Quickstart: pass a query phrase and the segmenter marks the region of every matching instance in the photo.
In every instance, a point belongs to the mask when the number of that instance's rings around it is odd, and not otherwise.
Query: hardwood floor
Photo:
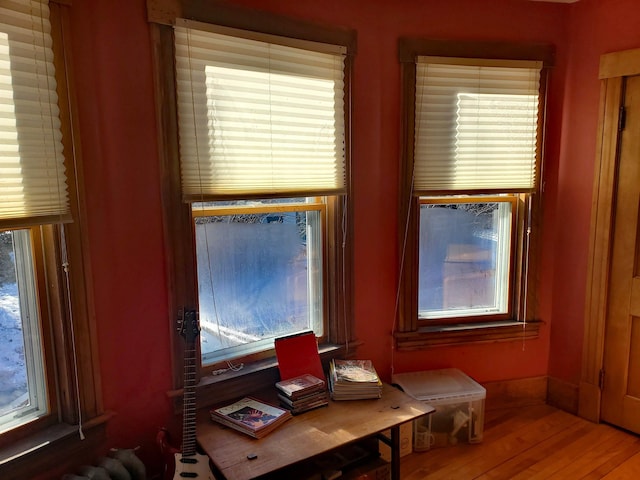
[[[526,407],[486,412],[483,442],[474,445],[464,444],[412,454],[402,458],[401,467],[401,480],[442,479],[452,480],[487,479],[628,479],[640,479],[640,437],[606,425],[592,423],[547,405],[537,405]]]

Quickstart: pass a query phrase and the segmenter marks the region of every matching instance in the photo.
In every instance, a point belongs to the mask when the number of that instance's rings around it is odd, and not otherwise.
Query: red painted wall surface
[[[107,447],[130,448],[142,445],[141,457],[150,462],[159,462],[153,441],[158,428],[173,420],[166,392],[172,388],[169,347],[169,330],[160,191],[149,31],[147,22],[145,1],[98,0],[74,2],[71,11],[73,52],[72,66],[76,84],[82,160],[84,165],[86,198],[95,301],[95,310],[105,409],[115,412],[114,420],[109,422]]]
[[[553,289],[553,318],[550,341],[549,375],[577,384],[580,378],[584,317],[585,292],[593,176],[598,116],[599,88],[598,71],[600,54],[640,47],[640,4],[633,0],[581,0],[572,6],[568,28],[569,36],[568,64],[565,102],[563,110],[562,137],[558,177],[558,192],[556,216],[562,220],[557,222],[554,237],[555,251]]]
[[[352,28],[358,32],[358,53],[355,61],[353,126],[353,189],[355,236],[355,312],[358,338],[364,342],[358,355],[372,360],[387,380],[394,368],[396,372],[456,366],[482,382],[545,375],[550,370],[570,380],[579,368],[580,328],[584,280],[585,242],[591,189],[590,180],[568,175],[569,166],[592,165],[597,87],[595,80],[568,97],[564,97],[569,24],[576,38],[584,41],[593,25],[578,23],[598,18],[597,8],[586,5],[570,24],[569,15],[575,7],[518,0],[395,0],[323,0],[238,0],[233,2],[321,23]],[[540,339],[402,353],[393,351],[391,342],[399,265],[397,255],[398,198],[400,73],[397,57],[397,38],[407,35],[437,38],[543,42],[557,45],[557,61],[549,91],[543,270],[539,312],[545,324]],[[117,414],[109,425],[109,447],[143,446],[141,457],[156,461],[153,440],[158,426],[174,421],[165,392],[171,388],[166,281],[150,44],[145,0],[85,0],[73,2],[71,19],[73,50],[71,67],[75,77],[89,220],[89,232],[105,407]],[[580,87],[576,74],[593,74],[598,52],[588,47],[573,50],[588,60],[574,62],[568,87]],[[581,209],[579,216],[560,215],[555,196]],[[561,364],[556,369],[548,365],[550,343],[554,348],[550,357]],[[560,126],[568,128],[560,148]],[[561,304],[562,294],[575,297]],[[562,356],[565,349],[572,353],[566,359]],[[574,337],[578,346],[567,346]],[[574,241],[581,247],[574,253]]]

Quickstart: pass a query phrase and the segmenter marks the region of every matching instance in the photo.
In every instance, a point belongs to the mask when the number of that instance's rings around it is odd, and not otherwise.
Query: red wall
[[[548,371],[572,380],[579,368],[581,310],[583,305],[585,246],[591,188],[589,180],[567,175],[567,166],[592,164],[597,82],[568,82],[571,88],[582,87],[564,99],[568,24],[574,37],[584,40],[593,25],[578,26],[579,22],[598,18],[597,8],[586,5],[571,23],[568,15],[575,7],[518,0],[395,0],[322,0],[238,0],[234,2],[322,23],[353,28],[358,32],[358,52],[355,62],[353,126],[353,190],[355,234],[355,312],[358,338],[364,342],[357,355],[372,359],[387,380],[394,366],[395,372],[457,366],[482,381],[546,375]],[[408,353],[393,352],[390,333],[393,327],[398,273],[397,249],[399,142],[399,65],[397,59],[397,37],[405,35],[439,38],[546,42],[556,44],[558,57],[550,85],[544,230],[544,255],[542,262],[541,318],[546,323],[538,340],[428,350]],[[142,445],[142,458],[155,459],[153,439],[158,426],[174,421],[165,393],[171,386],[167,300],[150,44],[144,0],[87,0],[72,2],[73,73],[76,81],[89,220],[89,232],[105,407],[118,415],[109,423],[109,448]],[[593,75],[597,49],[573,49],[589,60],[572,64],[571,75]],[[556,211],[556,198],[581,210],[569,219]],[[568,128],[560,149],[560,126]],[[550,344],[552,361],[558,361],[558,367],[548,365]],[[632,1],[610,3],[631,5]],[[566,358],[557,352],[571,352]],[[582,92],[589,101],[582,103]]]
[[[558,193],[556,215],[563,220],[557,222],[555,234],[553,317],[550,345],[549,374],[573,383],[578,383],[580,375],[584,319],[585,292],[593,176],[597,130],[599,91],[598,69],[600,55],[610,52],[640,47],[640,4],[635,0],[581,0],[571,7],[567,78],[562,131],[562,144],[558,177]]]
[[[74,2],[72,9],[73,72],[76,83],[86,193],[99,351],[105,408],[117,414],[108,427],[109,440],[107,447],[129,448],[146,444],[149,451],[157,428],[171,420],[170,405],[165,394],[172,386],[169,352],[169,330],[160,191],[149,32],[144,1],[100,0]],[[142,450],[143,458],[156,453]]]

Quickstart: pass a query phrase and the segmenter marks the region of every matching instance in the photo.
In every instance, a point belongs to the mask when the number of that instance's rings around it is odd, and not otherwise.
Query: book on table
[[[296,400],[292,400],[279,392],[278,397],[280,400],[280,404],[283,408],[287,409],[294,415],[296,415],[313,409],[328,405],[329,403],[329,393],[325,390],[320,392],[316,392],[300,398]]]
[[[330,362],[329,384],[331,393],[331,397],[335,400],[348,400],[381,398],[382,390],[382,383],[375,368],[370,360],[353,360],[335,359]]]
[[[229,405],[217,408],[211,409],[210,414],[212,420],[231,428],[249,435],[255,438],[262,438],[293,416],[288,410],[270,404],[251,397],[246,397]]]
[[[325,376],[319,354],[317,340],[315,335],[311,330],[274,339],[274,346],[281,380],[285,380],[305,374],[311,374],[318,378],[325,378]]]
[[[278,390],[278,396],[280,400],[280,405],[289,410],[295,415],[316,408],[323,406],[328,405],[329,398],[325,381],[310,374],[304,374],[293,378],[276,382],[275,386]]]
[[[293,400],[318,392],[322,392],[326,391],[326,383],[325,381],[310,374],[304,374],[289,379],[276,382],[275,386],[284,395]]]

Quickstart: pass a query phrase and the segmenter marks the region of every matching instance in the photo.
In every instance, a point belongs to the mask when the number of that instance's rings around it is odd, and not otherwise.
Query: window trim
[[[70,462],[61,462],[60,457],[73,459],[83,452],[88,452],[106,437],[105,424],[112,415],[104,410],[102,396],[89,250],[81,152],[79,136],[71,134],[79,129],[73,78],[69,66],[69,46],[65,40],[70,37],[70,12],[71,0],[49,0],[49,6],[61,125],[66,171],[76,173],[67,179],[69,201],[73,222],[62,225],[42,225],[33,229],[39,233],[33,236],[34,254],[42,256],[37,278],[39,292],[48,297],[48,309],[41,308],[42,323],[49,322],[52,328],[44,333],[44,340],[53,347],[44,351],[47,367],[54,365],[57,385],[51,392],[49,402],[58,407],[50,414],[35,421],[2,434],[0,444],[0,478],[4,475],[29,478],[41,472]],[[62,267],[62,236],[66,241],[67,260],[70,266],[68,283]],[[88,442],[82,442],[78,434],[78,421],[81,421]],[[75,346],[76,359],[75,364],[70,353]],[[75,345],[71,343],[71,329],[75,337]],[[54,381],[54,375],[49,375],[48,382]],[[73,307],[73,315],[69,310],[69,301]]]
[[[231,5],[215,0],[206,4],[191,0],[147,2],[154,64],[158,139],[160,156],[166,256],[167,262],[169,317],[167,324],[172,340],[172,359],[174,384],[178,389],[182,384],[183,367],[182,362],[183,343],[176,333],[175,323],[184,305],[196,306],[197,283],[195,260],[194,237],[189,204],[183,203],[180,188],[179,149],[178,138],[172,26],[179,17],[231,28],[348,47],[345,62],[345,122],[346,168],[350,170],[350,114],[350,89],[354,55],[356,51],[356,33],[352,30],[326,27],[269,13]],[[345,344],[354,345],[352,266],[353,262],[352,203],[348,201],[351,187],[348,183],[345,195],[328,197],[326,221],[327,230],[325,252],[328,264],[327,284],[336,286],[327,293],[325,300],[328,330],[326,348],[330,352],[338,352]],[[198,378],[203,377],[199,391],[209,384],[228,382],[240,385],[238,392],[242,394],[253,390],[264,381],[270,381],[277,369],[271,361],[273,353],[268,352],[248,357],[238,380],[231,373],[212,377],[203,369],[199,368]],[[197,398],[205,404],[220,400],[219,396],[209,395],[204,391]]]
[[[418,282],[417,268],[406,267],[418,264],[419,198],[411,195],[414,148],[416,60],[418,56],[454,57],[483,59],[526,60],[542,61],[540,105],[543,113],[539,117],[539,151],[542,157],[544,142],[544,111],[547,74],[555,59],[555,47],[545,44],[522,44],[510,42],[481,42],[412,38],[400,38],[398,46],[398,52],[401,70],[401,165],[399,183],[399,212],[398,237],[400,268],[397,328],[394,333],[398,350],[412,350],[435,346],[497,341],[537,337],[541,323],[537,318],[535,295],[538,273],[539,229],[541,206],[542,181],[538,182],[538,191],[530,197],[530,203],[519,201],[517,216],[528,214],[530,204],[531,217],[529,223],[532,228],[528,246],[523,243],[524,231],[518,231],[516,254],[523,256],[526,247],[530,250],[526,278],[522,275],[524,263],[516,265],[514,287],[514,318],[495,322],[475,322],[471,324],[426,326],[419,323],[417,314]],[[542,165],[538,174],[543,178]]]

